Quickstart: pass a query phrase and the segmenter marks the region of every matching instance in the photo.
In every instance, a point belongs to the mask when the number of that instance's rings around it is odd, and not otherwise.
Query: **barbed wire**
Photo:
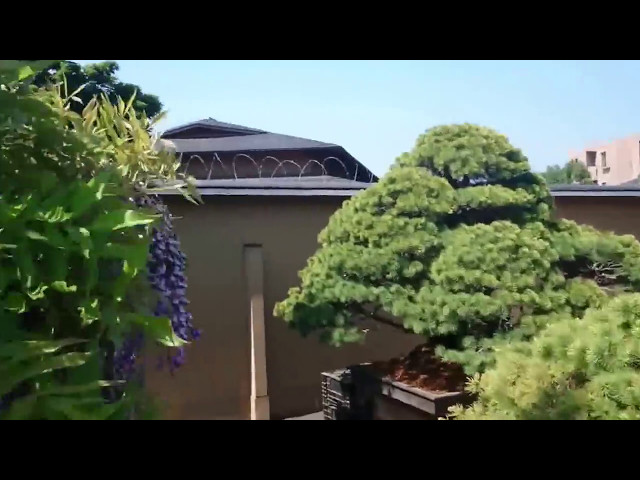
[[[297,171],[297,178],[308,176],[318,176],[312,173],[314,167],[319,168],[322,175],[329,175],[327,167],[332,162],[345,173],[342,178],[358,180],[358,175],[364,173],[366,178],[359,181],[374,182],[374,174],[367,169],[359,172],[359,165],[355,163],[355,168],[352,173],[342,160],[334,156],[326,157],[320,160],[315,159],[295,160],[286,159],[281,160],[271,155],[267,155],[257,160],[245,153],[235,154],[230,163],[222,160],[217,153],[213,153],[208,160],[199,155],[193,153],[186,159],[184,153],[180,153],[179,158],[181,163],[180,172],[192,175],[200,180],[208,180],[232,177],[236,179],[243,178],[272,178],[280,176],[295,177],[286,173],[293,173]],[[238,172],[237,164],[239,160],[244,160],[255,167],[254,174]],[[194,175],[190,170],[193,161],[201,165],[206,176]],[[289,164],[294,170],[294,172],[286,172]],[[267,168],[270,164],[274,165],[274,168]]]

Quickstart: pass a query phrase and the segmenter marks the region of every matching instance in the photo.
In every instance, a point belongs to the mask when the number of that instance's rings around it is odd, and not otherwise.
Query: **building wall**
[[[601,230],[612,231],[619,234],[631,234],[640,239],[640,198],[628,197],[556,197],[554,201],[557,215],[562,218],[570,219],[580,223],[591,225]]]
[[[586,165],[592,177],[599,184],[616,185],[637,179],[640,174],[640,135],[634,135],[622,139],[616,140],[607,144],[596,145],[585,149],[569,152],[569,159],[576,159]],[[588,152],[595,152],[595,166],[589,166],[587,160]],[[603,152],[606,156],[606,167],[602,161],[602,156]]]
[[[321,409],[320,372],[356,363],[386,359],[409,351],[423,339],[385,327],[370,334],[365,344],[336,348],[321,344],[314,338],[303,338],[272,314],[275,303],[285,298],[289,288],[300,283],[297,274],[317,248],[317,235],[344,199],[316,197],[293,198],[271,197],[204,197],[206,204],[196,207],[177,197],[169,197],[171,212],[180,218],[174,222],[188,259],[188,296],[196,325],[204,331],[202,337],[187,349],[187,362],[174,377],[165,372],[154,369],[155,353],[149,352],[146,382],[149,390],[161,399],[167,419],[249,419],[250,395],[250,348],[249,313],[243,269],[243,245],[258,244],[263,246],[267,373],[271,417],[276,419],[301,415]]]
[[[156,352],[148,354],[147,388],[160,399],[167,419],[248,419],[250,410],[250,342],[248,305],[243,269],[243,244],[259,244],[263,245],[267,373],[271,417],[276,419],[303,415],[321,409],[320,372],[356,363],[385,359],[407,352],[421,341],[420,337],[403,334],[388,328],[372,333],[364,345],[350,345],[338,349],[321,344],[314,338],[304,339],[272,315],[274,304],[285,297],[288,289],[298,284],[297,273],[317,248],[317,235],[343,199],[314,197],[298,198],[256,197],[205,197],[205,204],[195,207],[176,197],[169,200],[172,213],[180,218],[175,222],[183,247],[189,257],[188,271],[190,307],[197,326],[203,330],[203,337],[187,348],[187,362],[175,376],[155,369]],[[555,201],[558,215],[620,234],[630,233],[640,237],[640,198],[557,197]]]

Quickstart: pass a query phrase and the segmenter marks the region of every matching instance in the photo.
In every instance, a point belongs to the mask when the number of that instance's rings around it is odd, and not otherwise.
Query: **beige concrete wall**
[[[171,198],[170,207],[173,214],[182,218],[175,222],[184,250],[188,256],[188,294],[195,323],[203,330],[202,338],[187,348],[187,363],[174,377],[147,367],[147,386],[164,403],[165,419],[247,419],[250,414],[250,345],[249,312],[243,266],[243,245],[248,244],[262,245],[264,264],[264,288],[266,340],[267,376],[271,418],[276,419],[306,414],[321,409],[320,372],[350,364],[389,358],[409,351],[421,341],[420,337],[403,334],[387,328],[371,334],[365,345],[352,345],[338,349],[321,344],[314,338],[303,339],[272,314],[275,303],[285,297],[288,289],[298,284],[297,273],[317,248],[317,235],[343,200],[316,197],[298,198],[252,197],[205,197],[205,205],[195,207],[176,197]]]
[[[601,230],[612,231],[619,234],[632,234],[640,239],[640,198],[626,197],[556,197],[554,201],[557,215],[562,218],[570,219],[580,223],[591,225]]]
[[[163,403],[166,419],[247,419],[250,415],[251,380],[249,307],[243,267],[243,246],[247,244],[263,245],[267,375],[271,418],[276,419],[302,415],[321,409],[320,372],[354,363],[385,359],[407,352],[421,341],[420,337],[408,336],[386,328],[371,335],[364,346],[352,345],[338,349],[323,345],[313,338],[303,339],[272,314],[274,304],[285,297],[288,288],[298,284],[297,273],[317,248],[317,235],[343,199],[320,198],[230,197],[205,197],[205,205],[195,207],[174,196],[170,201],[171,212],[182,218],[174,222],[189,260],[188,271],[190,307],[196,323],[203,331],[203,338],[187,348],[187,362],[174,377],[153,368],[154,356],[148,359],[147,386]],[[603,229],[640,236],[640,199],[618,198],[555,198],[558,215]]]

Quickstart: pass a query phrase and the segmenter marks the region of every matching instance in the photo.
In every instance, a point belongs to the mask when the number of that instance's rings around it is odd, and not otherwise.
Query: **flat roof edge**
[[[198,190],[201,195],[208,196],[318,196],[350,197],[367,188],[303,188],[299,187],[289,188],[242,188],[230,187],[232,188],[199,186]],[[621,197],[625,198],[630,197],[640,197],[640,189],[632,189],[628,190],[550,190],[551,197]],[[162,192],[157,192],[161,195],[181,195],[181,193],[175,190],[168,189]]]
[[[602,191],[594,190],[586,190],[582,191],[578,190],[561,190],[553,191],[552,189],[551,194],[554,197],[640,197],[640,190],[600,190]]]
[[[235,188],[199,188],[198,191],[201,196],[241,196],[245,197],[256,196],[296,196],[311,197],[315,196],[336,197],[350,197],[363,190],[333,189],[275,189]],[[176,191],[167,191],[158,193],[161,195],[181,195],[181,193]]]

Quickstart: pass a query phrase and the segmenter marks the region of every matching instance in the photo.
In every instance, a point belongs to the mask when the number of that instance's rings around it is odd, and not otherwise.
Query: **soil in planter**
[[[404,383],[413,387],[437,393],[450,392],[463,392],[467,377],[460,365],[443,361],[436,356],[433,347],[426,344],[417,347],[404,357],[382,362],[376,362],[372,364],[373,369],[378,372],[385,378]]]

